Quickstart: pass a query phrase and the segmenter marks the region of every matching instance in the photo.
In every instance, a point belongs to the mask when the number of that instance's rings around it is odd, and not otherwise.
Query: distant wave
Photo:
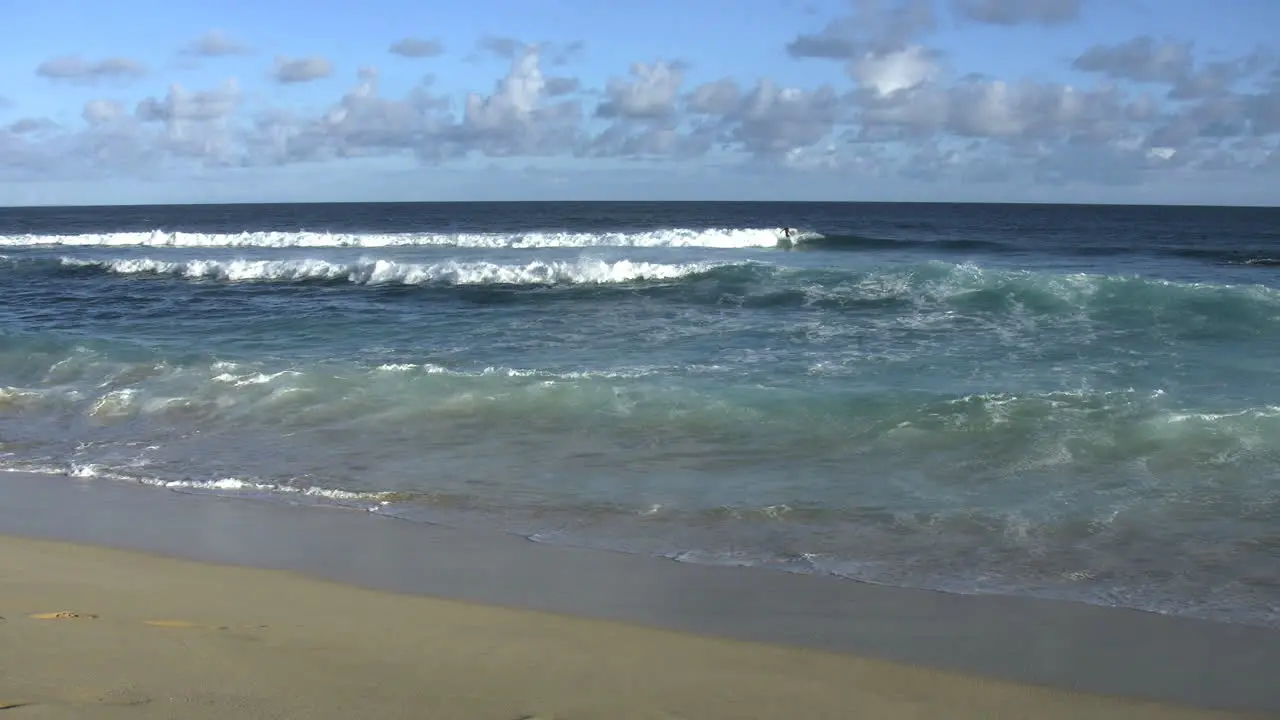
[[[425,247],[491,249],[532,249],[610,247],[743,249],[785,247],[780,241],[782,228],[671,228],[630,232],[400,233],[261,232],[223,233],[175,232],[156,231],[54,235],[0,235],[0,247],[15,248],[58,247],[224,248],[269,249],[308,248],[398,248]],[[888,237],[850,232],[802,230],[791,249],[795,251],[852,252],[893,252],[999,255],[1032,252],[1071,257],[1100,257],[1150,255],[1219,264],[1262,268],[1280,266],[1280,259],[1263,248],[1224,244],[1220,247],[1138,242],[1109,242],[1104,239],[1067,243],[1050,239],[1020,238],[1015,240],[950,237]]]
[[[798,250],[864,251],[875,250],[902,250],[923,249],[946,252],[987,251],[992,252],[1007,249],[1007,245],[998,241],[957,239],[953,240],[938,240],[876,237],[856,234],[831,234],[811,233],[804,236],[794,247]]]
[[[1240,265],[1260,267],[1280,266],[1280,257],[1272,257],[1256,254],[1258,250],[1216,247],[1195,247],[1138,243],[1111,244],[1101,241],[1066,244],[1047,241],[1023,240],[1016,242],[985,239],[947,238],[890,238],[851,234],[824,234],[814,233],[796,245],[795,250],[815,250],[853,252],[893,250],[947,254],[979,253],[993,255],[1032,252],[1071,257],[1116,257],[1136,255],[1152,255],[1228,265]]]
[[[771,228],[737,229],[695,229],[674,228],[640,232],[587,233],[583,232],[471,233],[382,233],[360,234],[316,232],[248,232],[229,234],[161,231],[65,235],[0,235],[0,247],[27,247],[50,246],[88,247],[118,246],[181,248],[307,248],[368,248],[430,246],[441,247],[530,249],[537,248],[620,247],[698,247],[727,249],[777,246],[780,230]]]

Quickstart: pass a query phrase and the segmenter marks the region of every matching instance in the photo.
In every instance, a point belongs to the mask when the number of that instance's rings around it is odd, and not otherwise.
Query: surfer
[[[779,244],[785,247],[792,247],[796,233],[795,229],[790,227],[785,227],[783,230],[783,236],[780,240]]]

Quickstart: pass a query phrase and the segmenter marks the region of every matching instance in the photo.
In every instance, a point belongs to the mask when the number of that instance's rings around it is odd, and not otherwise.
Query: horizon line
[[[328,201],[251,201],[229,202],[132,203],[58,205],[52,204],[0,205],[0,212],[39,209],[114,209],[176,207],[213,207],[327,205],[504,205],[525,204],[554,205],[558,204],[635,205],[643,204],[680,205],[696,204],[805,205],[949,205],[1006,206],[1101,207],[1128,208],[1193,208],[1280,209],[1280,205],[1248,204],[1170,203],[1134,203],[1095,201],[1088,202],[1022,201],[1017,200],[1001,201],[879,200],[738,200],[717,199],[697,200],[684,199],[676,200],[578,200],[515,199],[511,200],[350,200]]]

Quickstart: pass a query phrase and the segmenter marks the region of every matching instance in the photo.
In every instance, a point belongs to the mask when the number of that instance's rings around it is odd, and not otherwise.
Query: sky
[[[403,0],[220,0],[216,2],[45,0],[5,7],[0,87],[0,206],[239,202],[530,200],[814,200],[1279,205],[1280,183],[1280,3],[1275,0],[484,0],[433,4]]]

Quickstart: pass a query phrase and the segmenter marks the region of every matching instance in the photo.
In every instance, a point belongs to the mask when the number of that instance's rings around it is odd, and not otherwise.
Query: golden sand
[[[117,550],[0,536],[0,675],[0,720],[35,718],[231,718],[545,720],[713,720],[733,718],[826,719],[966,718],[1171,720],[1252,716],[1172,707],[1134,700],[1083,695],[821,652],[695,636],[614,623],[361,589],[275,571],[204,564]]]

